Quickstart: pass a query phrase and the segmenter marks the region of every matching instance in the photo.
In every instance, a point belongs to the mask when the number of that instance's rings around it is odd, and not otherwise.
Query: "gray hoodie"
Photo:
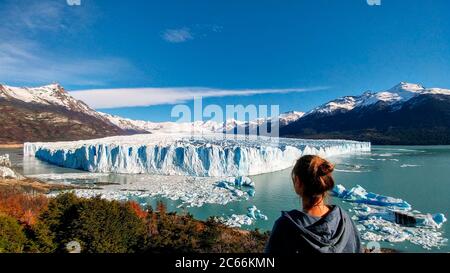
[[[273,254],[290,254],[313,253],[361,253],[362,251],[360,236],[351,218],[340,208],[336,206],[331,206],[330,212],[321,218],[311,216],[303,212],[296,210],[288,212],[283,212],[281,217],[276,221],[268,243],[266,247],[266,253]]]

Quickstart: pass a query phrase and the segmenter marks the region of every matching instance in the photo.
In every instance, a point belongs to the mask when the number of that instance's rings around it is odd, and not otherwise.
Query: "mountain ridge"
[[[99,137],[121,135],[136,133],[135,131],[125,131],[113,124],[83,102],[75,99],[66,92],[63,87],[58,84],[54,84],[33,88],[22,88],[5,85],[0,84],[0,110],[1,114],[0,119],[0,143],[5,144],[12,144],[21,143],[29,141],[65,141],[97,138]]]
[[[369,141],[374,144],[391,145],[439,145],[450,144],[450,110],[450,90],[437,88],[426,88],[421,85],[403,82],[390,89],[379,92],[366,92],[359,96],[349,96],[336,99],[320,106],[307,113],[303,118],[280,129],[280,135],[285,137],[300,138],[342,138],[363,141]]]

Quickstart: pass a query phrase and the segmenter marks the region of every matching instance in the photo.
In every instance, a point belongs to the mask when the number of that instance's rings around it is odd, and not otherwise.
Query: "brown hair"
[[[310,209],[316,205],[319,201],[327,196],[327,192],[334,188],[335,184],[332,174],[334,170],[334,165],[322,158],[318,156],[307,155],[300,158],[292,171],[292,179],[295,184],[295,178],[298,177],[302,185],[302,198],[307,201],[308,207],[305,209]]]

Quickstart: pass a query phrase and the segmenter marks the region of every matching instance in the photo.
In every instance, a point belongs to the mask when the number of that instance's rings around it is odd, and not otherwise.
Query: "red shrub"
[[[148,212],[143,210],[139,204],[135,202],[128,202],[128,203],[130,207],[134,212],[140,219],[146,219],[148,216]]]
[[[17,192],[13,191],[0,191],[0,212],[10,216],[16,219],[21,223],[25,225],[32,225],[36,223],[37,218],[43,210],[47,208],[48,200],[45,196],[41,195],[31,195]]]

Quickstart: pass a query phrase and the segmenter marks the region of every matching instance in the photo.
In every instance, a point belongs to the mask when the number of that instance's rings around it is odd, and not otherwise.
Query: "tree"
[[[32,253],[52,253],[56,250],[57,246],[54,240],[54,236],[50,230],[48,226],[41,221],[37,221],[34,225],[30,226],[26,226],[24,230],[27,238],[27,242],[25,246],[25,252]]]
[[[3,215],[0,214],[0,253],[19,253],[23,252],[24,246],[26,242],[26,239],[21,226],[17,221],[17,220],[9,216]]]
[[[42,221],[49,226],[51,231],[56,239],[58,247],[58,251],[64,252],[67,243],[74,241],[80,243],[83,252],[90,253],[121,253],[136,252],[140,250],[146,239],[147,233],[147,229],[144,221],[137,215],[129,204],[115,201],[109,201],[98,198],[88,199],[84,199],[78,198],[72,194],[65,194],[56,198],[50,202],[48,211],[42,216]]]

